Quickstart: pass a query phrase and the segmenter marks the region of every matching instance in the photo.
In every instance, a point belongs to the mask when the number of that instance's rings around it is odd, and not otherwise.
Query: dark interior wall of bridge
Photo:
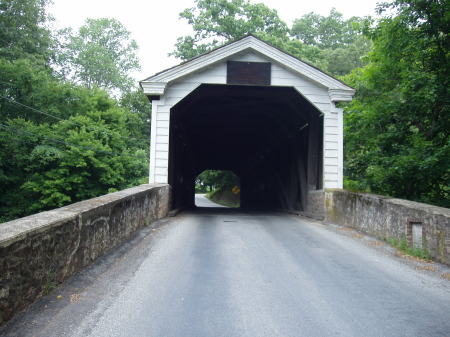
[[[292,87],[279,87],[220,85],[202,85],[171,109],[169,149],[169,182],[173,189],[173,208],[194,207],[194,181],[197,175],[206,169],[231,170],[241,178],[241,207],[248,208],[304,210],[307,190],[322,188],[323,118],[318,110]]]

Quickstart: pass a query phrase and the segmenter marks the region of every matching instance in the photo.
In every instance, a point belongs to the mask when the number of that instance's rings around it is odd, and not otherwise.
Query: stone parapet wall
[[[73,204],[57,209],[14,220],[0,225],[0,324],[8,319],[16,312],[23,309],[57,283],[61,282],[86,266],[115,246],[127,239],[139,229],[167,215],[170,205],[170,186],[165,184],[143,185]]]
[[[305,216],[320,220],[322,220],[325,218],[324,195],[324,190],[311,190],[307,192],[306,199],[306,203],[305,210],[299,213]]]
[[[432,258],[440,262],[450,265],[450,209],[400,199],[396,199],[372,194],[357,193],[339,189],[326,189],[325,197],[326,221],[354,228],[366,233],[383,239],[394,238],[401,240],[405,239],[413,246],[413,227],[419,228],[420,232],[417,236],[421,247],[428,250]]]

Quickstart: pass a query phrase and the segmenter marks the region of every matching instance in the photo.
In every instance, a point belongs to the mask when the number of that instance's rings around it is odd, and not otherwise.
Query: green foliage
[[[138,116],[130,110],[121,107],[100,90],[80,89],[64,97],[70,101],[75,101],[80,105],[98,107],[87,110],[74,111],[70,118],[50,123],[39,123],[21,118],[9,118],[1,124],[5,126],[0,129],[0,139],[4,140],[0,145],[0,183],[5,191],[0,196],[0,212],[10,218],[43,210],[62,206],[68,203],[86,199],[114,190],[118,190],[139,184],[147,174],[148,166],[148,134],[133,132],[136,128],[141,129]],[[24,115],[31,113],[26,108]],[[70,104],[65,108],[70,109]]]
[[[399,240],[395,238],[388,238],[387,241],[390,245],[396,248],[407,255],[413,256],[426,260],[430,260],[431,258],[429,251],[427,249],[411,248],[408,244],[407,240],[404,238],[400,240]]]
[[[6,52],[3,43],[0,52],[0,189],[0,222],[71,203],[147,182],[149,150],[150,106],[140,91],[126,91],[118,101],[98,86],[112,88],[112,82],[104,83],[98,78],[82,85],[60,79],[52,69],[53,64],[49,56],[58,53],[57,44],[51,41],[51,33],[44,27],[47,20],[44,7],[48,1],[9,0],[0,2],[0,19],[1,33],[18,39],[17,43],[5,44],[10,48]],[[119,49],[129,42],[126,30],[114,20],[88,20],[88,24],[74,39],[83,38],[92,39],[93,48],[101,44],[105,51],[115,50],[117,56],[128,58],[135,44],[128,45],[131,49]],[[125,76],[126,65],[137,61],[131,57],[124,66],[117,58],[107,62],[108,68],[95,69],[99,64],[85,57],[82,74],[95,74],[116,67],[120,72],[119,76]],[[94,58],[95,53],[90,53],[89,46],[81,44],[79,56],[85,52]],[[9,13],[2,12],[4,8],[12,9]],[[114,88],[126,88],[115,83]],[[38,35],[31,35],[39,27]],[[22,35],[15,30],[23,31]]]
[[[366,64],[364,57],[371,49],[371,41],[361,33],[371,24],[372,20],[368,18],[352,17],[346,21],[342,14],[333,9],[328,16],[323,16],[313,13],[306,14],[299,19],[295,20],[291,30],[291,34],[308,46],[316,46],[322,53],[321,57],[325,60],[325,69],[330,73],[334,75],[344,75],[349,73],[354,69],[362,66]]]
[[[65,29],[60,32],[60,46],[61,50],[58,55],[57,62],[60,67],[60,72],[64,78],[72,80],[74,82],[85,85],[89,88],[97,87],[109,90],[118,89],[124,91],[129,90],[133,85],[133,79],[128,75],[132,71],[140,69],[139,62],[136,52],[138,47],[135,41],[130,38],[130,32],[118,21],[114,19],[102,18],[100,19],[87,19],[85,23],[77,33],[73,33],[71,29]]]
[[[187,20],[194,30],[194,35],[180,37],[177,42],[175,51],[171,54],[184,60],[197,56],[225,43],[242,37],[251,33],[279,48],[301,59],[335,75],[345,75],[355,68],[366,64],[363,58],[371,48],[370,40],[362,35],[363,28],[370,24],[370,20],[354,17],[348,20],[344,20],[341,14],[333,9],[327,18],[313,13],[308,14],[295,21],[291,31],[279,17],[276,11],[262,4],[251,3],[247,0],[195,0],[196,6],[185,10],[180,14],[180,18]]]
[[[248,34],[252,34],[297,57],[318,67],[327,68],[326,54],[322,54],[320,47],[304,44],[299,39],[291,38],[289,28],[278,16],[277,12],[261,3],[257,4],[251,3],[247,0],[195,0],[196,6],[185,10],[180,14],[180,18],[187,20],[194,30],[194,35],[181,37],[177,41],[173,55],[184,60],[194,57],[226,43],[240,38]]]
[[[363,19],[359,17],[352,17],[346,21],[341,14],[333,8],[328,16],[325,17],[312,12],[303,16],[299,19],[295,19],[291,32],[293,35],[305,44],[317,46],[322,49],[339,48],[343,46],[350,45],[360,38],[362,30],[367,24],[368,19]]]
[[[450,207],[450,160],[449,61],[450,2],[443,0],[397,0],[387,4],[381,4],[378,11],[386,16],[376,23],[369,18],[354,17],[346,19],[334,9],[326,16],[310,13],[296,20],[290,32],[275,11],[261,5],[252,4],[247,1],[196,0],[196,6],[181,13],[181,18],[187,19],[194,30],[194,35],[181,38],[173,55],[186,59],[249,33],[253,33],[274,45],[337,76],[347,75],[343,79],[358,90],[354,100],[345,107],[345,187],[354,190],[372,192]],[[213,185],[222,178],[206,174],[202,179]],[[258,16],[265,19],[259,20],[253,15],[258,7]]]
[[[25,57],[37,57],[49,60],[52,54],[49,48],[52,43],[51,34],[47,26],[50,18],[45,11],[45,7],[51,0],[0,0],[0,58],[9,60],[13,60]]]
[[[195,7],[186,9],[180,14],[180,18],[186,19],[192,27],[194,31],[194,35],[181,37],[177,40],[176,49],[172,55],[182,59],[189,59],[221,45],[228,41],[240,38],[250,33],[255,34],[262,34],[278,38],[286,38],[288,31],[288,27],[278,16],[277,12],[260,3],[256,4],[251,3],[247,0],[195,0]]]
[[[207,194],[207,198],[220,205],[233,208],[236,208],[240,206],[240,194],[236,193],[233,193],[233,192],[230,188],[224,187],[223,188],[215,190]]]
[[[370,34],[374,42],[374,47],[368,58],[370,63],[362,69],[356,70],[345,79],[357,89],[356,98],[346,107],[345,132],[345,173],[349,181],[357,182],[357,189],[444,206],[450,208],[450,137],[449,84],[450,72],[449,48],[450,44],[448,33],[449,23],[449,3],[441,1],[396,1],[393,5],[398,15],[384,18]]]
[[[46,276],[46,282],[43,286],[42,290],[42,294],[45,296],[51,293],[57,286],[56,277],[56,273],[51,271],[49,271]]]
[[[196,183],[196,189],[201,192],[223,189],[221,188],[227,188],[231,190],[234,186],[240,187],[240,181],[239,177],[235,175],[232,171],[220,170],[205,170],[197,176],[195,183]]]

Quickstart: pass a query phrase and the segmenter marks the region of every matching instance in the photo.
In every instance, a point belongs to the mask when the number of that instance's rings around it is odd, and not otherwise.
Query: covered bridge
[[[156,74],[140,82],[142,88],[152,103],[150,166],[150,183],[169,183],[173,189],[173,208],[194,206],[194,181],[197,175],[206,169],[232,170],[241,179],[241,207],[283,209],[311,211],[316,204],[322,204],[323,188],[341,188],[343,181],[343,110],[335,106],[337,102],[351,100],[355,90],[347,85],[316,68],[284,52],[249,34],[245,37]]]

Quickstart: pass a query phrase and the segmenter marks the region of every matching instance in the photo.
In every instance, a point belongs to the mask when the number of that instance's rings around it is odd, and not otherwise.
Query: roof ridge
[[[227,47],[240,41],[250,38],[252,38],[263,43],[268,46],[275,49],[280,52],[318,71],[329,78],[334,80],[351,89],[354,89],[346,83],[339,79],[331,75],[319,68],[307,62],[276,46],[251,33],[249,33],[237,39],[228,41],[224,44],[204,53],[184,61],[178,64],[163,70],[152,75],[139,82],[142,88],[142,83],[148,81],[157,76],[174,69],[190,63],[196,60],[206,56],[219,50]]]

